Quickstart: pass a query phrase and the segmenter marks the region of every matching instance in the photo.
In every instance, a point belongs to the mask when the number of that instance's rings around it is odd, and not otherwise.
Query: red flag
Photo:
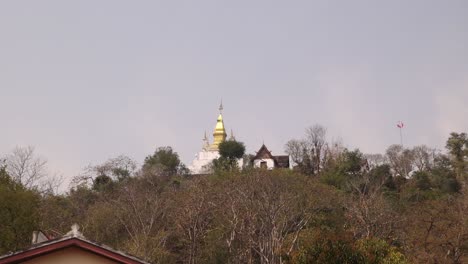
[[[397,126],[399,128],[403,128],[404,127],[404,123],[402,121],[398,121]]]

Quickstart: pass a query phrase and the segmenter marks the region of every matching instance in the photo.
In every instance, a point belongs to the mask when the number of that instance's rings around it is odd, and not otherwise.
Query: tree
[[[387,191],[394,191],[396,187],[391,174],[389,166],[385,164],[369,169],[367,165],[367,161],[359,150],[350,151],[345,149],[339,157],[337,158],[332,167],[327,168],[323,173],[321,180],[326,183],[346,191],[349,199],[343,205],[346,209],[346,216],[350,230],[356,238],[364,238],[368,239],[376,236],[385,239],[391,236],[398,221],[398,215],[393,210],[391,202],[385,195]]]
[[[314,168],[314,173],[319,174],[322,166],[325,159],[326,151],[323,150],[326,146],[326,128],[320,125],[315,125],[306,129],[306,143],[308,147],[311,154],[310,154]]]
[[[418,171],[426,171],[431,169],[434,165],[434,161],[437,156],[437,154],[436,150],[428,147],[424,145],[419,145],[421,146],[415,146],[412,150],[412,152],[414,160],[414,164]]]
[[[467,174],[466,170],[468,162],[468,135],[465,133],[458,133],[452,132],[446,144],[446,148],[447,148],[452,159],[453,165],[456,169],[457,177],[461,180],[465,178]]]
[[[371,169],[376,167],[379,166],[383,165],[387,163],[385,156],[379,153],[377,154],[365,154],[364,156],[367,161],[369,166]]]
[[[90,187],[97,191],[101,191],[107,189],[115,183],[119,183],[127,180],[131,177],[136,176],[137,170],[137,163],[132,159],[123,155],[108,160],[101,164],[95,165],[88,165],[80,175],[76,176],[72,179],[72,185],[76,187],[80,185]]]
[[[227,159],[234,160],[242,158],[245,152],[245,145],[241,142],[236,141],[232,140],[227,140],[229,141],[224,141],[219,144],[219,152],[220,156]]]
[[[137,165],[135,161],[130,158],[122,155],[115,158],[110,159],[102,164],[94,166],[89,167],[88,169],[91,174],[94,174],[93,179],[93,189],[101,191],[106,189],[111,186],[115,182],[121,182],[129,179],[130,177],[135,176],[136,172]]]
[[[40,196],[36,192],[27,189],[20,183],[14,180],[7,172],[4,166],[0,168],[0,251],[0,255],[10,251],[18,250],[29,245],[32,232],[37,229],[39,221],[38,220],[38,208]]]
[[[454,169],[451,165],[450,159],[445,155],[440,154],[435,157],[433,166],[430,171],[431,181],[433,186],[436,187],[445,193],[458,193],[461,189],[461,184],[457,177],[456,171]]]
[[[229,141],[224,141],[219,144],[219,150],[220,158],[213,160],[213,166],[215,170],[222,171],[226,171],[238,169],[238,160],[243,158],[245,152],[245,148],[244,143],[233,140],[227,140]]]
[[[27,188],[39,187],[42,183],[47,174],[46,169],[47,161],[44,159],[36,155],[34,147],[30,146],[26,147],[17,147],[9,154],[5,157],[6,169],[8,173],[13,179]]]
[[[214,208],[217,204],[216,196],[214,194],[214,189],[210,182],[205,179],[196,179],[182,184],[179,191],[172,194],[174,195],[170,200],[174,203],[171,212],[169,213],[170,221],[174,226],[173,231],[178,234],[179,242],[182,247],[179,258],[185,263],[198,263],[203,249],[204,243],[210,231],[213,227]]]
[[[89,237],[97,241],[109,241],[111,245],[117,246],[118,245],[130,253],[138,256],[153,263],[167,263],[168,253],[165,248],[169,234],[167,231],[170,227],[167,220],[167,215],[170,210],[167,206],[167,200],[162,193],[165,182],[159,177],[154,177],[148,178],[143,176],[130,179],[123,184],[117,186],[112,192],[109,197],[104,197],[88,208],[84,224],[89,235]]]
[[[323,171],[321,178],[325,183],[329,184],[341,189],[347,189],[349,186],[349,182],[355,181],[357,177],[360,177],[363,170],[365,164],[365,160],[362,153],[358,149],[351,151],[344,149],[340,155],[336,157],[333,163],[327,169]]]
[[[161,147],[157,148],[153,155],[147,156],[144,162],[143,169],[144,171],[153,173],[160,176],[168,176],[175,175],[182,171],[185,167],[180,161],[178,153],[174,151],[169,145],[165,147]]]
[[[137,164],[134,160],[124,155],[121,155],[117,157],[110,159],[102,164],[92,167],[92,170],[99,176],[103,175],[107,176],[113,180],[121,181],[127,179],[132,176],[134,176],[136,172]]]
[[[410,173],[413,169],[414,157],[413,153],[410,149],[406,149],[399,145],[392,145],[387,148],[386,152],[386,156],[393,171],[395,176],[399,176],[409,178]]]
[[[93,190],[100,191],[102,191],[107,189],[107,187],[111,186],[113,182],[112,180],[113,179],[108,176],[104,174],[100,174],[102,175],[98,175],[93,181]]]
[[[320,125],[315,125],[306,129],[304,138],[297,140],[298,139],[293,139],[287,142],[285,146],[285,152],[290,155],[294,163],[296,163],[302,173],[316,175],[320,173],[327,160],[327,154],[329,154],[328,147],[326,140],[326,128]]]
[[[312,174],[313,170],[312,164],[311,163],[310,152],[307,145],[305,141],[303,140],[292,139],[287,142],[285,146],[285,151],[289,156],[290,154],[291,159],[296,165],[299,171],[305,174]]]
[[[408,212],[407,222],[405,223],[406,243],[410,255],[412,256],[415,263],[451,263],[456,264],[467,263],[468,259],[468,216],[466,213],[468,209],[468,197],[465,193],[459,196],[448,196],[438,200],[429,200],[413,205]]]
[[[282,263],[282,259],[292,254],[300,241],[299,236],[301,232],[305,227],[321,218],[324,212],[328,212],[333,205],[331,200],[337,196],[329,188],[301,175],[283,171],[275,171],[255,170],[228,177],[222,182],[222,194],[218,197],[217,217],[223,232],[222,238],[227,248],[230,263]]]
[[[363,263],[367,264],[374,263],[397,264],[405,264],[409,263],[403,254],[399,252],[397,248],[388,244],[385,241],[377,239],[362,239],[357,241],[347,232],[342,232],[318,231],[313,230],[309,236],[304,236],[306,241],[300,250],[299,254],[294,255],[289,263],[339,263],[354,264]]]

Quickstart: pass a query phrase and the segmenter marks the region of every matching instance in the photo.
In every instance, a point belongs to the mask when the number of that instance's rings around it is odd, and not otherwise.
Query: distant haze
[[[328,128],[329,139],[341,139],[348,148],[359,147],[364,153],[383,152],[388,145],[400,142],[396,121],[405,122],[404,141],[409,146],[424,144],[442,149],[450,131],[468,131],[468,1],[393,0],[389,1],[118,1],[0,1],[0,109],[1,113],[0,154],[7,153],[16,146],[34,145],[37,152],[48,159],[50,169],[71,178],[89,163],[96,164],[123,153],[140,162],[158,146],[171,145],[180,155],[184,163],[190,163],[195,153],[200,150],[204,132],[211,134],[216,121],[219,101],[223,98],[225,123],[228,131],[232,128],[238,140],[245,142],[248,152],[255,152],[263,142],[276,154],[284,153],[284,145],[289,139],[302,137],[305,127],[318,123]]]

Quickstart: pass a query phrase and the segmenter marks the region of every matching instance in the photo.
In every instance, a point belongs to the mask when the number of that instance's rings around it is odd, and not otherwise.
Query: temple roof
[[[252,160],[261,159],[274,159],[274,157],[265,145],[263,144],[259,150],[257,152],[255,156],[255,157],[252,158]]]
[[[266,146],[264,145],[266,144],[262,144],[261,148],[257,151],[256,155],[251,159],[253,161],[259,159],[271,159],[274,161],[275,167],[284,168],[289,168],[290,165],[289,160],[289,156],[287,155],[283,155],[273,156]]]

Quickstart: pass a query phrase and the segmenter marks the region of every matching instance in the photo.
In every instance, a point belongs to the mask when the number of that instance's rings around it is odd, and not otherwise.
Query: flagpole
[[[400,136],[400,144],[403,148],[403,143],[402,130],[404,126],[404,123],[402,121],[398,121],[397,126],[399,128]]]
[[[398,127],[400,131],[399,130],[400,134],[400,145],[402,149],[402,150],[404,154],[403,139],[402,134],[402,130],[404,126],[404,123],[402,121],[398,121],[397,126]],[[406,178],[410,177],[409,176],[405,165],[404,167],[404,175],[405,173],[404,177]]]
[[[399,127],[400,137],[400,144],[403,148],[402,130],[402,127]]]

